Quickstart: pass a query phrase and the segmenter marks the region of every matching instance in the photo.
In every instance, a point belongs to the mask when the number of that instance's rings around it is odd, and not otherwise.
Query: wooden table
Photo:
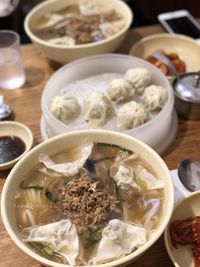
[[[40,100],[41,94],[46,82],[50,76],[55,70],[49,64],[43,53],[31,44],[22,46],[22,50],[26,72],[27,80],[23,88],[11,91],[0,90],[0,94],[4,96],[6,103],[11,106],[14,112],[16,121],[26,124],[33,132],[35,140],[34,144],[37,145],[42,141],[40,133],[40,119],[41,115]],[[170,169],[175,169],[179,161],[186,158],[190,158],[200,161],[200,120],[194,121],[186,120],[179,118],[178,129],[177,136],[169,149],[162,157]],[[12,241],[6,232],[0,217],[0,267],[30,267],[41,267],[41,265],[21,251]],[[135,262],[129,265],[129,267],[172,267],[173,265],[168,256],[164,246],[163,235],[145,254]],[[123,45],[119,50],[120,53],[127,53],[134,42],[145,36],[160,32],[163,32],[162,26],[156,25],[154,26],[137,28],[130,31]],[[3,185],[9,172],[0,172],[0,192],[2,191]]]

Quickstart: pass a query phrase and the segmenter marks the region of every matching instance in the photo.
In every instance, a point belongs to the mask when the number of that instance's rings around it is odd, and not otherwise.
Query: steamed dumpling
[[[167,90],[160,86],[152,85],[146,88],[145,88],[144,92],[141,98],[144,106],[146,108],[149,110],[153,110],[160,109],[163,107],[166,102],[167,98]]]
[[[108,87],[107,92],[111,100],[116,103],[125,102],[130,101],[133,96],[134,96],[135,92],[135,90],[131,84],[126,80],[122,78],[116,78],[118,79],[114,79],[109,83]]]
[[[142,94],[145,88],[150,85],[151,81],[151,75],[149,71],[147,69],[143,68],[134,68],[127,70],[124,76],[125,79],[127,80],[135,87],[136,91],[138,94]]]
[[[114,219],[108,222],[110,223],[104,229],[102,233],[102,238],[98,247],[96,255],[93,260],[94,264],[98,264],[105,263],[115,260],[121,257],[129,254],[135,250],[139,247],[147,242],[147,231],[145,227],[138,226],[123,222],[117,219]]]
[[[101,92],[94,92],[85,102],[83,107],[84,117],[85,121],[88,122],[91,127],[97,128],[101,127],[111,118],[112,114],[112,106],[110,101],[108,97]]]
[[[126,130],[134,128],[145,123],[148,119],[148,112],[145,110],[143,106],[134,101],[131,101],[126,104],[125,104],[118,110],[117,119],[117,127],[121,130]]]
[[[75,98],[74,97],[62,96],[56,96],[52,101],[50,105],[50,110],[55,117],[59,120],[66,124],[68,124],[78,117],[81,111],[81,108],[79,104]]]

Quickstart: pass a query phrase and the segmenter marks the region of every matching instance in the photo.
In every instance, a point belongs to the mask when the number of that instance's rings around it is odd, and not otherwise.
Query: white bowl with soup
[[[12,240],[27,254],[44,265],[55,267],[78,266],[119,266],[127,264],[135,260],[154,244],[162,234],[170,219],[174,204],[174,190],[172,180],[167,166],[158,154],[148,146],[142,142],[129,136],[111,131],[101,130],[83,130],[57,136],[42,143],[31,150],[22,160],[17,163],[10,173],[5,183],[1,198],[2,216],[5,227]]]
[[[30,39],[38,46],[42,49],[48,59],[63,64],[76,59],[87,56],[115,51],[120,45],[124,39],[131,24],[133,19],[133,14],[127,4],[120,0],[111,0],[107,2],[99,0],[88,1],[72,0],[48,0],[39,4],[29,12],[25,19],[25,30]]]

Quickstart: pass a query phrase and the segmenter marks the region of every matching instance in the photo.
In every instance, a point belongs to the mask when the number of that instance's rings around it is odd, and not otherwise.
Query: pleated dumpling
[[[68,124],[78,117],[80,115],[81,109],[81,108],[76,98],[67,96],[56,96],[51,102],[50,106],[50,110],[55,117],[59,120],[66,124]]]
[[[98,247],[96,255],[93,259],[94,264],[98,264],[105,263],[115,260],[121,257],[129,254],[135,250],[140,246],[147,242],[147,232],[146,228],[138,226],[123,222],[117,219],[112,219],[114,220],[109,221],[109,226],[105,227],[102,233],[102,238]]]
[[[131,100],[135,93],[135,90],[131,84],[131,83],[126,80],[122,78],[116,78],[118,79],[113,79],[109,84],[107,89],[107,93],[111,100],[112,101],[116,103],[120,103],[127,102]]]
[[[141,98],[143,104],[146,109],[151,110],[161,109],[164,105],[166,103],[168,94],[166,89],[160,86],[152,85],[146,88],[145,88],[144,92]]]
[[[131,83],[136,90],[136,91],[139,95],[142,94],[145,88],[150,85],[151,81],[151,74],[147,69],[143,68],[132,68],[127,70],[124,76],[125,79]]]
[[[121,130],[128,130],[134,128],[143,124],[148,120],[148,113],[144,108],[143,106],[134,101],[130,101],[122,106],[118,111],[117,116],[117,127]]]
[[[112,114],[112,105],[109,99],[106,95],[101,92],[94,92],[89,98],[85,100],[83,108],[84,117],[85,121],[89,123],[89,125],[93,128],[97,128],[101,127],[111,118]]]

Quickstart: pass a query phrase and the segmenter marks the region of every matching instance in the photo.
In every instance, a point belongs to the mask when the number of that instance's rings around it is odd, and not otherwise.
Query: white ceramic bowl
[[[43,138],[46,139],[62,133],[64,133],[72,130],[71,124],[66,125],[53,116],[49,107],[53,98],[60,93],[62,89],[72,82],[83,79],[90,76],[98,75],[104,73],[119,73],[124,74],[128,69],[133,68],[141,67],[145,68],[151,72],[153,83],[163,86],[168,91],[168,99],[166,105],[159,114],[146,123],[131,130],[129,130],[122,132],[139,139],[149,145],[159,153],[163,153],[168,147],[175,136],[177,124],[176,118],[176,114],[174,111],[174,96],[172,88],[165,76],[153,65],[143,60],[126,55],[114,54],[104,54],[102,55],[92,56],[72,62],[64,66],[54,73],[48,81],[43,91],[41,101],[41,106],[43,117],[42,116],[41,130]],[[82,127],[78,125],[75,130],[80,130]]]
[[[187,72],[194,72],[199,71],[200,67],[199,55],[200,53],[200,45],[191,38],[180,34],[175,34],[163,33],[161,34],[157,34],[151,35],[141,39],[133,45],[130,51],[130,55],[144,59],[148,56],[152,54],[155,50],[159,49],[163,49],[164,50],[168,53],[176,53],[185,63]],[[169,81],[173,81],[174,78],[169,76]]]
[[[167,227],[164,234],[165,241],[165,245],[169,256],[173,263],[175,267],[195,267],[194,259],[192,255],[191,248],[190,246],[178,246],[178,248],[177,249],[173,247],[170,237],[169,232],[169,227]],[[174,210],[171,218],[169,224],[170,226],[170,223],[176,220],[183,220],[190,217],[199,216],[200,214],[200,191],[195,191],[197,192],[191,193],[185,198],[181,201],[179,203]]]
[[[0,170],[4,170],[12,168],[16,163],[20,159],[30,150],[33,144],[33,135],[30,129],[25,125],[21,123],[12,121],[4,121],[0,122],[0,137],[5,136],[14,136],[19,138],[23,141],[25,145],[25,149],[23,153],[16,158],[10,161],[3,163],[0,164]]]
[[[81,142],[87,138],[87,141],[109,143],[125,147],[140,154],[143,159],[153,168],[158,177],[161,177],[165,182],[163,205],[160,219],[157,228],[146,243],[135,251],[128,255],[112,262],[105,264],[98,265],[98,266],[107,267],[118,266],[127,264],[133,261],[140,256],[149,248],[153,245],[163,232],[172,214],[174,203],[174,189],[171,177],[167,166],[157,153],[148,146],[138,140],[126,135],[111,131],[95,130],[87,130],[83,131],[79,131],[57,136],[42,143],[34,148],[20,161],[19,161],[11,171],[5,183],[2,194],[1,201],[1,208],[3,221],[8,233],[13,240],[23,251],[36,260],[37,260],[42,264],[54,267],[70,267],[64,264],[59,264],[44,258],[35,253],[27,244],[23,242],[20,236],[15,222],[14,201],[16,191],[22,181],[29,170],[38,162],[38,158],[41,153],[52,155],[62,152],[73,145],[77,146]],[[97,264],[92,266],[97,267]]]
[[[45,54],[47,58],[56,62],[63,64],[76,59],[87,56],[92,55],[111,52],[115,51],[120,45],[124,39],[131,24],[133,19],[133,15],[131,9],[123,1],[119,0],[109,0],[109,4],[118,12],[122,15],[125,20],[125,26],[116,34],[111,37],[106,39],[99,42],[80,45],[77,45],[73,47],[68,47],[65,45],[57,45],[51,44],[37,37],[33,32],[34,27],[40,17],[41,18],[44,14],[55,11],[67,6],[78,3],[80,0],[49,0],[43,2],[39,4],[30,11],[26,17],[24,25],[26,33],[35,44],[40,47]],[[102,3],[102,0],[93,0],[93,2]]]

